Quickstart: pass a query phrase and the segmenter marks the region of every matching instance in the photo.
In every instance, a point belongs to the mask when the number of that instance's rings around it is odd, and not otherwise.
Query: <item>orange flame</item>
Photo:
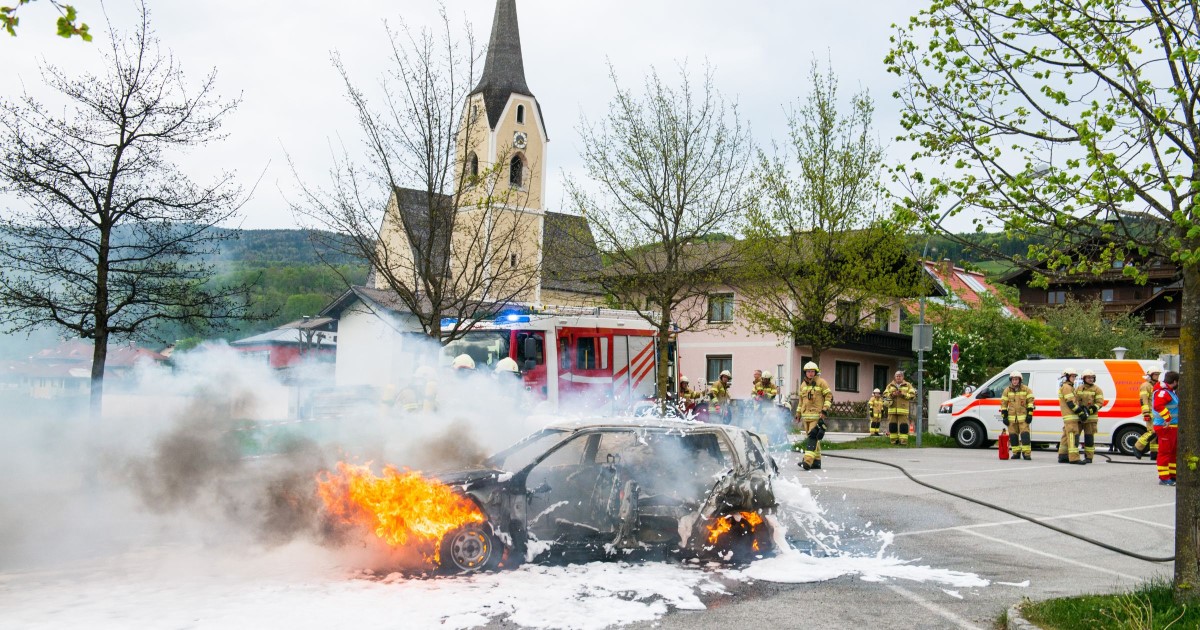
[[[466,524],[485,522],[485,518],[476,505],[444,484],[422,477],[419,472],[399,469],[392,466],[385,467],[382,476],[375,476],[368,467],[338,462],[336,474],[327,470],[317,475],[317,492],[328,512],[346,524],[360,526],[372,531],[389,546],[400,547],[411,542],[438,545],[445,535]]]
[[[745,533],[752,533],[763,522],[763,518],[757,512],[738,512],[716,518],[713,523],[707,526],[709,544],[716,544],[721,537],[733,530],[735,522],[739,524],[741,530]],[[758,551],[758,543],[755,539],[753,548]]]

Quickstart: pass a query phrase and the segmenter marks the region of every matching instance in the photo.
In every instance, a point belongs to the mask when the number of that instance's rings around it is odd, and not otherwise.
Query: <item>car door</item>
[[[608,429],[580,433],[530,468],[526,481],[528,502],[527,517],[527,531],[541,541],[551,541],[566,545],[585,545],[600,539],[611,538],[619,519],[624,484],[627,480],[624,463],[630,452],[639,442],[636,431],[623,429]]]

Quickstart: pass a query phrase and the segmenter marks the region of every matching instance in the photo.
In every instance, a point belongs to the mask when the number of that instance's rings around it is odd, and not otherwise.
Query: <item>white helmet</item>
[[[719,377],[727,377],[732,378],[732,373],[728,370],[724,370],[720,372]]]
[[[474,370],[476,366],[472,357],[464,353],[455,357],[451,365],[451,368],[456,370],[465,369]]]
[[[1094,371],[1089,369],[1087,369],[1082,372],[1081,376],[1085,378],[1090,377],[1095,377],[1096,375]]]
[[[686,376],[682,376],[678,379],[680,383],[690,383],[690,379]]]
[[[881,393],[880,389],[876,388],[874,388],[872,393],[875,394],[879,394]]]
[[[1162,369],[1156,366],[1149,368],[1146,372],[1147,376],[1155,374],[1162,374]]]
[[[1021,372],[1017,371],[1014,371],[1009,374],[1010,379],[1016,378],[1017,379],[1023,379],[1023,376]]]
[[[1078,375],[1077,369],[1072,368],[1065,368],[1062,373],[1063,376],[1069,376]]]
[[[510,357],[506,357],[497,362],[494,368],[495,373],[511,373],[515,374],[519,373],[519,369],[515,360]]]
[[[815,371],[820,372],[819,366],[815,362],[809,361],[811,362],[806,363],[804,367],[804,371],[808,371],[811,370]]]
[[[774,376],[772,372],[768,371],[763,371],[760,377],[764,380],[771,380]]]

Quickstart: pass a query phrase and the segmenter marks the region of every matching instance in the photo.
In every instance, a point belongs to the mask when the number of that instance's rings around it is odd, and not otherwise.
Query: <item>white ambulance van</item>
[[[1096,444],[1112,444],[1119,453],[1133,454],[1134,441],[1145,431],[1138,391],[1149,368],[1163,369],[1162,362],[1155,360],[1057,359],[1030,359],[1016,362],[989,380],[970,394],[953,398],[942,403],[930,428],[930,432],[954,437],[959,446],[966,448],[984,448],[990,446],[1006,430],[1001,421],[1000,400],[1004,388],[1008,386],[1011,372],[1019,371],[1035,394],[1036,406],[1031,426],[1031,440],[1033,444],[1058,445],[1063,425],[1058,395],[1063,369],[1072,368],[1081,374],[1088,369],[1096,373],[1096,383],[1103,392],[1106,401],[1100,412]],[[1083,383],[1081,375],[1076,381],[1076,388]]]

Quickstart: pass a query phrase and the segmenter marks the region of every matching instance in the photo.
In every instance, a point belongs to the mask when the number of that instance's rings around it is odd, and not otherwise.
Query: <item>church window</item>
[[[469,174],[471,178],[478,178],[479,174],[479,161],[477,155],[473,152],[469,155],[468,164]]]
[[[516,114],[516,120],[518,124],[525,124],[525,105],[517,105]]]
[[[518,263],[518,256],[515,252],[510,255],[510,267],[516,268]]]
[[[524,163],[522,157],[519,155],[514,155],[510,162],[510,185],[518,188],[523,186],[523,171]]]

